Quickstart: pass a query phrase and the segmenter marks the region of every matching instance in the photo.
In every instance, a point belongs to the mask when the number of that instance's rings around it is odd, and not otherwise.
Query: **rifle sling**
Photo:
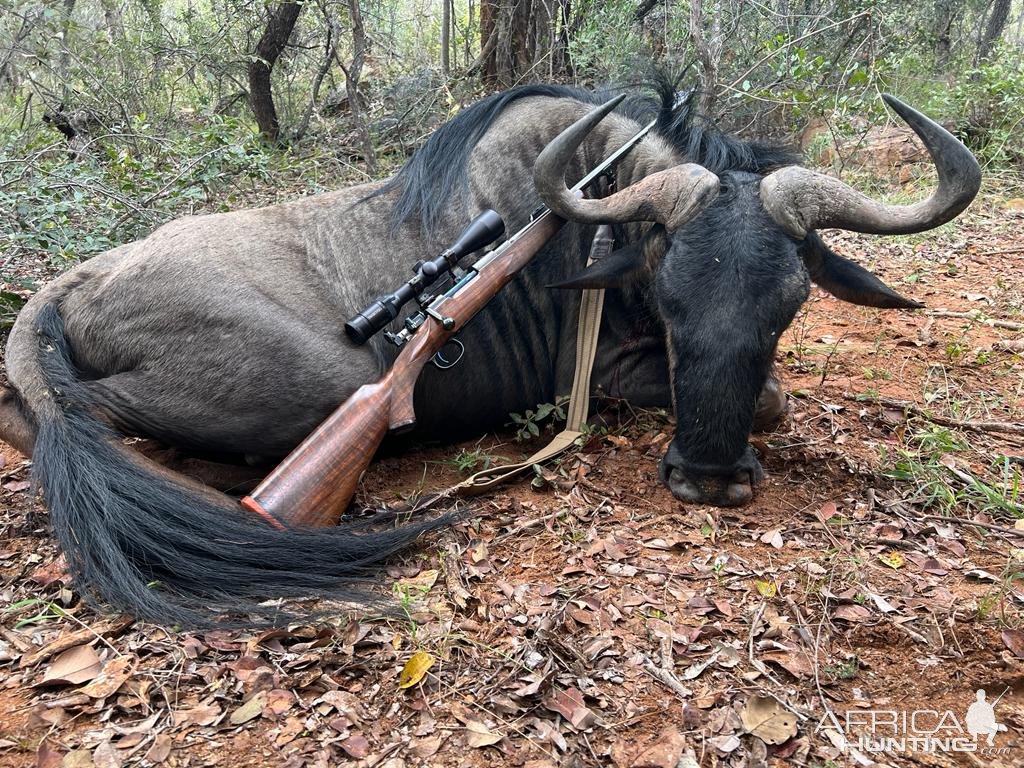
[[[583,433],[588,415],[592,372],[598,343],[605,289],[584,289],[581,296],[576,344],[575,368],[565,428],[544,447],[522,462],[494,467],[477,472],[451,489],[460,495],[477,495],[527,471],[536,464],[540,464],[560,455],[570,448]],[[587,264],[604,257],[610,253],[613,243],[612,228],[608,225],[600,225],[595,233]]]

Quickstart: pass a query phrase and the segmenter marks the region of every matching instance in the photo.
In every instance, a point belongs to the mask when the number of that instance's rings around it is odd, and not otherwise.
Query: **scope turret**
[[[361,312],[345,323],[345,332],[349,339],[358,345],[362,345],[396,318],[405,304],[420,294],[443,274],[452,269],[462,257],[486,246],[501,237],[505,229],[503,220],[495,211],[487,209],[473,219],[454,242],[437,257],[418,263],[415,268],[416,275],[392,293],[378,298]]]

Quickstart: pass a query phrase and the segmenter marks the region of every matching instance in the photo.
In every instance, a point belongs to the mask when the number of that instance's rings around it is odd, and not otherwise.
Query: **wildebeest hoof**
[[[689,462],[673,441],[669,447],[659,466],[659,474],[662,480],[680,501],[726,507],[741,506],[751,501],[754,494],[754,486],[764,478],[764,471],[752,449],[748,445],[742,456],[731,466],[698,465]]]
[[[773,373],[767,379],[758,398],[753,422],[752,431],[762,433],[773,431],[781,425],[788,410],[788,400],[780,381]]]
[[[688,478],[680,469],[671,469],[667,483],[674,496],[681,501],[688,503],[708,504],[721,507],[732,507],[745,505],[753,499],[753,485],[749,471],[743,470],[729,478],[709,477],[695,479]]]

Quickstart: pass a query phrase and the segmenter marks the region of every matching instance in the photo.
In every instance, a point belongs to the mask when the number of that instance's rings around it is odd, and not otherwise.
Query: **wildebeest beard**
[[[459,335],[467,351],[457,367],[442,371],[428,366],[415,388],[418,439],[446,440],[503,426],[511,413],[551,401],[571,388],[580,286],[609,289],[593,376],[596,389],[639,405],[676,405],[677,429],[661,473],[679,499],[720,504],[744,503],[761,471],[747,443],[758,396],[766,382],[777,341],[814,281],[845,300],[881,307],[915,307],[864,270],[829,250],[813,230],[831,226],[883,234],[926,230],[958,214],[978,190],[977,164],[965,149],[941,128],[897,102],[889,104],[922,136],[940,170],[937,194],[919,206],[883,207],[840,183],[795,166],[796,157],[782,148],[721,134],[687,108],[672,111],[673,86],[664,80],[651,96],[634,95],[613,115],[593,110],[608,95],[559,86],[528,86],[497,94],[471,106],[433,134],[396,177],[261,209],[179,219],[140,240],[97,256],[40,290],[22,311],[10,336],[6,361],[13,392],[0,393],[0,436],[33,456],[72,573],[110,602],[147,617],[197,623],[196,604],[211,598],[268,616],[256,603],[267,595],[328,593],[411,540],[430,524],[391,531],[385,539],[344,530],[314,535],[267,534],[258,520],[242,519],[236,504],[129,456],[107,427],[219,456],[271,460],[286,454],[356,389],[379,378],[396,354],[381,337],[355,347],[341,331],[344,320],[406,279],[415,260],[438,252],[479,209],[494,208],[514,233],[543,201],[570,223]],[[585,204],[563,194],[564,179],[579,179],[656,116],[659,124],[616,168],[613,187],[601,186]],[[594,224],[613,222],[620,249],[592,268],[584,268]],[[256,541],[250,557],[233,559],[211,534],[227,529],[234,550]],[[664,199],[665,190],[692,190],[693,199]],[[146,589],[156,573],[167,591]]]

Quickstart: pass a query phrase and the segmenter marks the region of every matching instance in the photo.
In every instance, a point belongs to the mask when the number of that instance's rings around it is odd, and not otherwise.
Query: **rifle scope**
[[[404,305],[421,293],[441,276],[453,268],[461,258],[490,244],[504,233],[504,222],[497,212],[487,209],[473,219],[454,242],[438,256],[430,260],[419,262],[414,268],[416,275],[391,294],[379,297],[361,312],[345,323],[345,333],[352,342],[362,345],[396,318]]]

